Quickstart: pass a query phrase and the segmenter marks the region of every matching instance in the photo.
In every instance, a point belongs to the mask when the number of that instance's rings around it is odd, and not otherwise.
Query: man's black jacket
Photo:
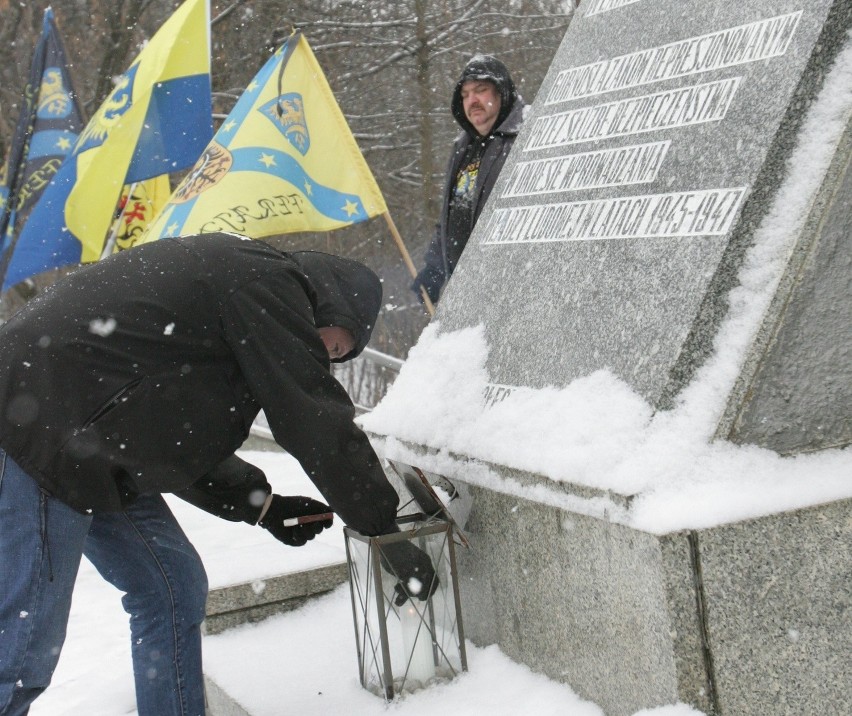
[[[264,243],[224,234],[162,240],[142,245],[76,271],[30,302],[0,329],[0,446],[50,494],[82,512],[119,511],[139,494],[183,491],[195,483],[197,494],[218,472],[234,483],[234,452],[240,447],[261,407],[277,442],[297,459],[343,522],[368,535],[382,532],[393,524],[397,500],[364,433],[353,423],[354,409],[345,391],[329,372],[329,359],[316,328],[341,324],[355,333],[357,354],[366,344],[381,302],[381,287],[375,274],[356,262],[315,252],[281,253]],[[255,516],[238,505],[236,517]],[[209,509],[215,500],[194,500]],[[217,496],[229,486],[219,482]]]
[[[472,196],[471,227],[472,231],[499,176],[508,155],[523,124],[526,104],[517,91],[508,70],[504,64],[492,56],[477,55],[468,62],[456,83],[451,103],[452,115],[463,131],[455,139],[445,173],[440,219],[435,228],[435,233],[425,253],[425,265],[411,287],[418,295],[422,284],[432,301],[437,302],[441,289],[454,271],[448,260],[448,242],[450,205],[459,171],[470,146],[479,134],[464,114],[461,92],[464,83],[470,80],[482,79],[494,82],[501,97],[501,110],[489,135],[477,175]]]

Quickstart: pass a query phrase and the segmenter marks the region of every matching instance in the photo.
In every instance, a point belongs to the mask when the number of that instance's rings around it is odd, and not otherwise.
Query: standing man
[[[282,253],[263,243],[225,233],[163,240],[122,252],[72,273],[27,304],[0,328],[0,716],[21,716],[50,682],[64,640],[74,582],[83,553],[105,578],[126,595],[121,599],[130,621],[138,716],[204,716],[200,626],[205,616],[207,581],[202,562],[160,495],[170,491],[225,519],[258,524],[286,545],[301,546],[333,522],[328,515],[301,525],[294,520],[328,513],[328,506],[310,498],[274,495],[262,471],[234,456],[262,408],[277,442],[297,459],[334,511],[351,527],[369,536],[396,531],[397,499],[364,433],[353,423],[354,409],[343,388],[330,373],[330,362],[354,359],[367,344],[381,304],[379,277],[357,262],[316,252]],[[383,555],[408,596],[429,597],[437,585],[429,558],[407,541]]]
[[[505,65],[493,56],[477,54],[467,63],[455,87],[451,104],[452,114],[463,130],[454,143],[446,175],[440,220],[425,256],[426,265],[418,274],[411,287],[422,301],[421,289],[425,289],[431,301],[437,303],[442,288],[453,272],[523,122],[525,106]]]

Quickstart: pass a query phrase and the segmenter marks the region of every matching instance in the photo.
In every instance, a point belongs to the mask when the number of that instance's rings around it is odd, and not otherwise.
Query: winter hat
[[[475,136],[479,134],[465,115],[461,95],[462,86],[466,81],[481,80],[490,81],[496,86],[501,98],[501,108],[493,128],[497,129],[510,113],[518,94],[508,69],[501,61],[490,55],[477,54],[470,59],[464,68],[455,86],[451,103],[452,114],[458,123],[465,131]]]
[[[344,362],[357,357],[368,343],[381,306],[382,288],[379,278],[371,269],[354,260],[314,251],[300,251],[289,254],[305,275],[316,293],[316,303],[314,311],[314,320],[317,328],[337,326],[347,329],[355,339],[355,346],[351,352],[340,358],[332,359],[332,362]]]

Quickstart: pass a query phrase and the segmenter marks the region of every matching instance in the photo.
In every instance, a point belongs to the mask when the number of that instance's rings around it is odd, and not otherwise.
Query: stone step
[[[252,716],[252,714],[241,704],[233,698],[213,680],[209,676],[205,676],[206,710],[205,716]]]
[[[243,624],[257,622],[274,615],[299,608],[312,598],[328,592],[347,580],[348,574],[345,561],[315,568],[214,589],[208,594],[207,615],[204,628],[205,634],[212,635]],[[251,716],[250,712],[233,698],[211,678],[205,675],[207,702],[206,716]]]
[[[301,607],[310,598],[328,592],[347,580],[347,567],[344,561],[307,570],[256,580],[252,582],[212,589],[208,597],[205,633],[212,635],[241,624],[257,622],[270,616]]]

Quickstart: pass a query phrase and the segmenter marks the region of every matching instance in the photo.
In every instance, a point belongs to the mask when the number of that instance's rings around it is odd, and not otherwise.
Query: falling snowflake
[[[93,319],[89,324],[89,328],[90,332],[103,337],[109,336],[114,331],[117,326],[117,321],[111,317],[104,319],[99,318],[97,319]]]

